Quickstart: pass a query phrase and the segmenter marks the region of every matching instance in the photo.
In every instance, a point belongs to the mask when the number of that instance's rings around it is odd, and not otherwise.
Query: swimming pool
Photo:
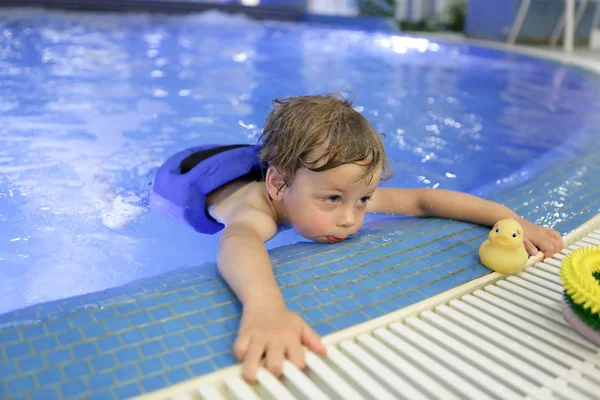
[[[0,267],[5,283],[0,289],[0,314],[33,304],[101,290],[184,267],[214,261],[218,236],[200,236],[182,225],[149,211],[148,193],[154,171],[171,153],[196,143],[253,143],[257,138],[273,98],[308,93],[349,92],[359,110],[383,133],[395,175],[386,185],[455,189],[484,195],[532,176],[557,161],[555,156],[572,159],[584,153],[598,138],[592,129],[600,114],[600,79],[589,72],[551,62],[481,48],[378,33],[336,30],[299,24],[254,21],[215,13],[181,17],[52,13],[4,10],[0,15],[0,70],[1,78],[0,177]],[[303,240],[290,230],[268,243],[271,249]],[[556,204],[537,220],[552,224],[564,217]]]

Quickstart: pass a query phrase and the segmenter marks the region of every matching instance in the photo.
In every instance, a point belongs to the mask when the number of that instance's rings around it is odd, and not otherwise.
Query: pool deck
[[[241,306],[223,281],[217,277],[214,263],[184,269],[101,292],[33,306],[0,316],[0,399],[46,399],[63,398],[120,399],[151,391],[234,364],[235,360],[231,349],[239,322]],[[365,228],[361,236],[342,243],[327,245],[309,243],[284,247],[271,252],[275,273],[289,307],[310,323],[320,335],[325,335],[385,314],[417,302],[489,273],[479,262],[476,251],[488,232],[487,228],[451,220],[406,218],[389,218]],[[561,233],[566,234],[600,212],[600,140],[585,156],[570,159],[512,188],[490,195],[491,199],[505,204],[529,219],[553,222]],[[581,57],[545,52],[549,55],[600,71],[600,62]],[[525,51],[538,54],[541,50]]]

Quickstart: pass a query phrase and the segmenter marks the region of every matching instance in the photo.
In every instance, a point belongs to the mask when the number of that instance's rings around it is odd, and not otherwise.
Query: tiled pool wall
[[[180,270],[106,291],[38,305],[0,316],[0,399],[47,399],[62,398],[120,399],[157,389],[231,365],[236,362],[231,349],[238,327],[241,308],[231,291],[217,275],[215,263]],[[449,220],[416,218],[390,218],[372,225],[358,238],[332,245],[305,243],[277,249],[271,252],[275,273],[289,307],[300,314],[322,335],[330,333],[404,307],[490,272],[478,262],[477,249],[489,230],[483,227]],[[491,197],[532,220],[554,222],[561,233],[566,234],[600,211],[600,166],[592,150],[587,156],[578,158],[539,175],[521,186]]]

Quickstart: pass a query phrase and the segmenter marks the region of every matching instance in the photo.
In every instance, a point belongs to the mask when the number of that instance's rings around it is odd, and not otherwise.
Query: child
[[[264,357],[265,367],[279,377],[285,357],[299,368],[304,368],[303,345],[322,355],[325,349],[316,333],[297,315],[286,308],[282,295],[276,283],[268,254],[264,244],[283,227],[291,226],[307,239],[324,243],[339,242],[359,231],[366,212],[450,218],[490,226],[505,218],[514,218],[523,226],[527,251],[533,255],[540,249],[548,256],[562,249],[562,236],[551,228],[538,226],[521,218],[503,205],[458,192],[429,189],[377,188],[380,180],[389,176],[389,166],[380,137],[361,114],[353,109],[349,101],[332,96],[303,96],[276,101],[261,137],[262,145],[254,152],[234,146],[190,154],[180,164],[181,174],[191,174],[195,166],[207,159],[227,151],[246,151],[250,156],[241,157],[222,170],[227,172],[248,158],[256,158],[230,182],[214,188],[209,186],[197,190],[206,194],[205,199],[199,195],[201,209],[195,211],[204,222],[194,227],[202,232],[213,232],[224,227],[218,250],[218,269],[244,306],[239,333],[234,346],[235,355],[244,362],[243,377],[253,383],[260,362]],[[265,167],[264,179],[256,179],[256,164]]]

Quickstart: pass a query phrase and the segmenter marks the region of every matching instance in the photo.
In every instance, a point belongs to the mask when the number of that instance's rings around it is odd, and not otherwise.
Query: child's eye
[[[325,199],[326,202],[329,203],[333,204],[337,203],[341,200],[341,196],[337,195],[333,195],[335,196],[330,196]]]
[[[360,201],[362,204],[366,204],[371,198],[371,196],[366,196],[362,198],[361,197]]]

